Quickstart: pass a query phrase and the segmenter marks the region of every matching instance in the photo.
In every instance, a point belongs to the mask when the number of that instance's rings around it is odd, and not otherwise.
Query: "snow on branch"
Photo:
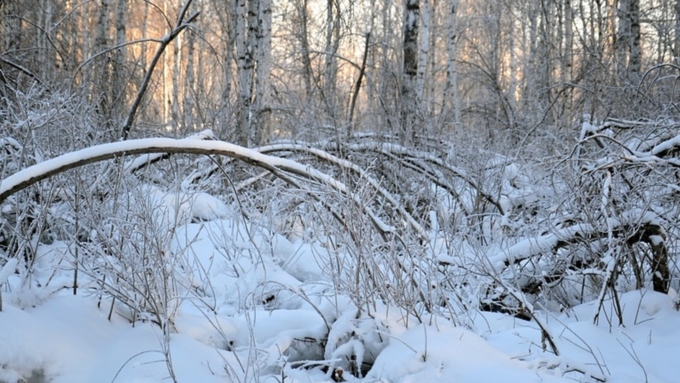
[[[265,153],[275,151],[295,151],[307,153],[315,156],[320,159],[327,161],[342,168],[356,173],[380,194],[393,205],[406,220],[413,229],[415,229],[423,240],[428,238],[426,231],[413,217],[391,193],[381,186],[379,182],[369,175],[358,165],[348,160],[340,158],[323,150],[299,143],[279,143],[257,148],[258,152]]]
[[[349,191],[346,185],[330,176],[315,169],[310,166],[301,164],[293,160],[270,156],[257,151],[222,141],[202,141],[191,138],[183,139],[151,138],[117,142],[99,145],[66,154],[37,164],[20,171],[6,178],[0,182],[0,204],[13,194],[47,178],[71,169],[125,155],[149,154],[158,153],[176,153],[214,155],[224,155],[271,171],[277,175],[282,171],[300,176],[321,183],[351,198],[361,206],[376,228],[383,234],[393,232],[395,228],[385,223],[369,208],[362,202],[359,196]]]
[[[167,157],[169,153],[152,153],[148,154],[145,154],[126,162],[124,166],[124,170],[126,174],[132,174],[144,167],[148,165],[156,162]],[[198,133],[186,137],[186,139],[205,140],[211,140],[215,139],[213,132],[209,128]]]
[[[532,238],[525,239],[517,243],[506,250],[488,258],[492,266],[496,271],[501,271],[512,264],[516,264],[545,252],[557,250],[566,246],[584,241],[590,242],[608,237],[608,230],[610,226],[615,236],[624,238],[628,243],[644,242],[650,245],[653,255],[652,266],[654,291],[668,292],[670,273],[668,266],[668,259],[667,250],[664,243],[666,235],[658,217],[650,211],[633,210],[623,214],[621,219],[611,218],[604,227],[599,227],[589,224],[577,224],[557,230],[551,233]]]
[[[478,191],[482,197],[497,208],[500,214],[503,215],[504,211],[502,206],[497,199],[490,194],[484,191],[464,170],[448,164],[444,160],[426,152],[419,151],[396,144],[390,143],[366,143],[362,144],[353,144],[343,145],[344,148],[355,151],[373,151],[385,155],[395,155],[406,159],[418,167],[417,161],[413,160],[419,160],[433,164],[453,174],[454,176],[463,180],[474,189]]]

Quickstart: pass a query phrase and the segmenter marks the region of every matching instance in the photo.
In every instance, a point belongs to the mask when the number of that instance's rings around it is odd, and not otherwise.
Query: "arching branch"
[[[297,175],[325,185],[350,198],[363,208],[364,212],[370,219],[373,225],[383,236],[388,233],[393,232],[395,228],[385,223],[368,207],[361,200],[359,196],[349,191],[345,184],[311,167],[292,160],[265,155],[257,151],[222,141],[201,141],[194,139],[151,138],[103,144],[65,154],[29,167],[10,176],[0,182],[0,204],[13,194],[50,177],[75,168],[125,155],[131,155],[157,153],[174,153],[212,155],[224,155],[271,171],[275,170]]]

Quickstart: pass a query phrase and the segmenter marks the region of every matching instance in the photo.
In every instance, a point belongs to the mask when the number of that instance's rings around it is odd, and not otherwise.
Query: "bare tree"
[[[457,77],[456,55],[457,51],[457,14],[458,0],[449,0],[448,26],[447,33],[447,69],[446,76],[445,95],[443,104],[445,113],[450,115],[452,111],[454,127],[459,128],[461,123],[460,106],[460,102],[457,88],[458,84]]]
[[[257,145],[261,145],[267,141],[271,133],[270,77],[271,67],[271,39],[272,17],[271,0],[260,0],[258,11],[258,32],[257,36],[258,42],[256,84],[256,89],[254,113],[254,122],[252,132],[252,142]]]
[[[419,0],[405,0],[405,16],[403,34],[403,65],[400,107],[401,105],[401,116],[400,139],[403,143],[414,143],[416,136],[417,115],[419,111],[419,103],[417,91],[418,61],[418,41],[420,22],[420,4]]]
[[[617,58],[619,69],[619,73],[629,81],[638,78],[641,70],[640,23],[640,5],[639,0],[620,0],[618,12],[618,23],[619,21],[617,40]]]

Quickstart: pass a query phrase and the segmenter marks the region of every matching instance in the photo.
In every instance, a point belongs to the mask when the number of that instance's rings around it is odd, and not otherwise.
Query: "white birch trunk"
[[[181,67],[182,51],[181,47],[182,43],[182,37],[178,36],[175,40],[173,46],[173,61],[171,78],[172,82],[172,87],[170,107],[171,115],[171,122],[175,130],[175,133],[178,133],[179,123],[180,125],[179,116],[180,112],[179,108],[180,100],[180,89]]]
[[[195,68],[195,36],[193,32],[189,32],[187,40],[187,46],[186,65],[183,90],[183,106],[181,119],[183,123],[183,128],[182,135],[186,135],[188,131],[193,131],[194,117],[193,108],[195,100],[194,98],[195,90],[195,78],[194,74]]]
[[[305,90],[305,96],[307,99],[311,98],[312,88],[312,67],[310,55],[310,49],[308,27],[308,8],[307,10],[308,0],[303,0],[300,9],[299,8],[301,23],[300,39],[302,54],[303,73],[304,71],[303,79]]]
[[[222,102],[224,106],[221,116],[220,128],[217,134],[219,138],[223,140],[227,139],[227,130],[231,122],[232,89],[234,78],[233,66],[234,60],[234,48],[236,41],[236,27],[238,0],[228,0],[228,9],[226,13],[226,22],[222,23],[223,27],[221,33],[227,36],[222,38],[225,55],[225,61],[223,74],[222,97]]]
[[[237,66],[238,88],[237,113],[237,125],[234,140],[238,145],[247,146],[248,142],[250,126],[252,74],[252,51],[254,47],[249,45],[250,41],[249,34],[249,4],[248,0],[238,0],[237,7],[236,26]]]
[[[94,65],[93,76],[91,83],[91,91],[94,98],[94,102],[98,107],[100,116],[103,118],[106,125],[110,125],[110,86],[111,82],[110,75],[110,57],[107,53],[98,57],[94,62],[89,65]],[[109,44],[110,10],[110,0],[102,0],[97,19],[96,27],[97,27],[93,49],[93,55],[96,55],[106,50]]]
[[[270,125],[271,115],[270,92],[271,52],[271,37],[272,19],[271,0],[259,0],[258,25],[258,38],[257,67],[256,100],[255,115],[256,121],[253,131],[252,142],[256,145],[261,145],[268,141],[271,133]]]
[[[424,100],[424,91],[426,79],[426,74],[428,66],[429,53],[430,41],[429,43],[430,33],[430,0],[421,0],[421,5],[420,9],[421,13],[421,21],[419,34],[420,42],[420,48],[418,54],[418,71],[416,89],[416,94],[418,101],[422,104]]]
[[[618,73],[623,74],[627,67],[630,40],[630,20],[628,16],[630,9],[630,2],[633,0],[619,0],[618,17],[618,28],[616,45],[617,63]]]
[[[674,15],[675,19],[674,32],[674,39],[673,50],[674,60],[676,64],[680,61],[680,0],[675,0],[674,7]]]
[[[337,115],[336,81],[337,75],[337,62],[336,55],[339,41],[335,37],[339,28],[339,18],[334,10],[335,0],[328,0],[326,8],[326,23],[325,50],[326,52],[324,62],[324,94],[326,102],[326,107],[329,114],[333,120]]]
[[[170,54],[164,54],[163,59],[163,74],[162,72],[163,79],[162,83],[163,91],[163,100],[162,107],[163,123],[166,125],[170,123],[170,105],[171,101],[170,94],[170,89],[168,85],[170,66]],[[167,14],[167,2],[163,2],[163,10],[164,14]],[[164,28],[164,36],[169,32],[167,24]]]
[[[617,58],[619,69],[619,73],[628,81],[635,81],[639,76],[641,68],[641,56],[642,54],[640,44],[640,19],[639,0],[620,0],[620,4],[618,16],[619,25],[618,32]]]
[[[112,107],[116,117],[120,117],[123,112],[125,104],[125,93],[126,83],[125,85],[124,63],[126,55],[126,50],[123,45],[126,41],[126,32],[127,0],[118,0],[116,10],[116,37],[115,41],[116,49],[114,58],[114,62],[112,70],[112,96],[114,100]]]
[[[415,143],[416,133],[416,125],[418,109],[417,86],[418,64],[418,39],[420,19],[420,5],[418,0],[406,0],[406,9],[404,23],[403,58],[403,67],[401,93],[401,127],[400,138],[403,145]]]
[[[632,80],[637,81],[640,75],[642,61],[641,38],[640,15],[640,0],[630,0],[630,8],[629,12],[630,26],[630,52],[628,69],[628,73]]]
[[[573,65],[574,59],[573,55],[574,33],[574,12],[572,6],[572,0],[564,0],[564,21],[565,25],[564,38],[564,45],[563,74],[563,82],[568,83],[572,82],[573,72]]]
[[[447,50],[448,56],[447,63],[446,98],[444,103],[453,113],[453,122],[455,128],[460,128],[460,114],[460,102],[457,89],[457,69],[455,60],[457,49],[457,16],[458,0],[450,0],[449,8]]]

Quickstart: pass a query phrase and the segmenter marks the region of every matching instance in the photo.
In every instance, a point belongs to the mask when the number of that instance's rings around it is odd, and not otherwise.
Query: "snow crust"
[[[320,245],[292,242],[278,234],[230,218],[230,212],[211,198],[198,194],[199,207],[216,206],[221,218],[203,222],[185,222],[177,229],[170,250],[185,254],[190,269],[181,270],[189,287],[205,291],[200,301],[188,295],[179,305],[168,344],[174,373],[179,382],[277,381],[283,372],[291,382],[331,382],[330,373],[321,370],[321,365],[342,365],[348,356],[371,366],[361,378],[345,374],[346,381],[391,382],[595,382],[602,378],[609,382],[674,382],[680,370],[677,361],[677,344],[680,339],[680,313],[674,310],[671,297],[643,289],[622,295],[625,328],[604,320],[594,325],[591,321],[594,301],[560,314],[537,310],[537,314],[555,336],[559,357],[544,349],[538,324],[495,313],[473,313],[458,327],[444,317],[434,317],[429,324],[405,323],[402,314],[379,307],[374,318],[356,317],[357,309],[347,297],[329,295],[325,268],[330,256]],[[70,278],[69,272],[55,279],[57,283],[21,290],[19,275],[8,273],[5,291],[5,306],[0,316],[0,381],[14,383],[36,374],[51,382],[165,382],[169,377],[162,330],[150,322],[132,324],[124,317],[125,310],[114,304],[114,315],[107,321],[111,301],[81,292],[74,297],[70,289],[59,288]],[[54,270],[64,246],[57,244],[42,251],[35,278],[47,278],[48,269]],[[176,205],[176,197],[153,192],[151,196],[168,205]],[[605,306],[605,318],[614,318],[611,306]],[[278,303],[275,308],[266,306],[270,296]],[[308,363],[309,369],[292,368]]]

